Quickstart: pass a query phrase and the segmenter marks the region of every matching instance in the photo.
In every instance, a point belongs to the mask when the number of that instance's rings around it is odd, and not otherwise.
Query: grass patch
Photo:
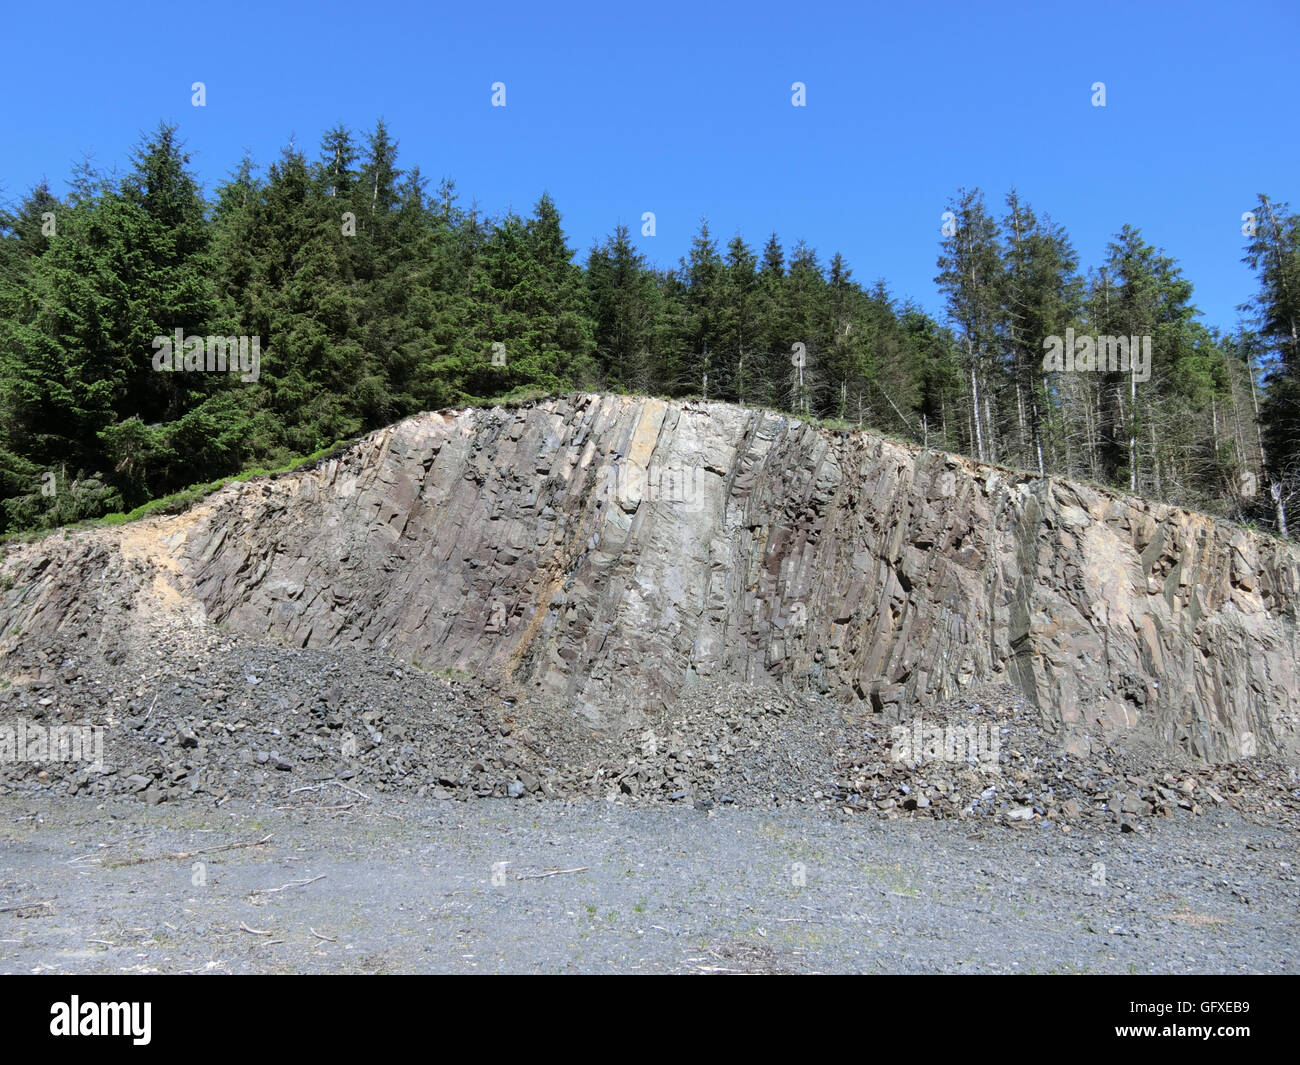
[[[229,484],[265,477],[273,478],[286,474],[315,468],[323,462],[343,454],[356,440],[336,442],[309,455],[293,458],[283,465],[271,468],[253,467],[236,474],[205,483],[190,486],[166,496],[148,501],[128,512],[113,512],[98,518],[84,520],[71,525],[46,529],[22,530],[0,536],[0,543],[17,542],[30,542],[41,539],[61,530],[65,539],[74,531],[93,528],[114,527],[155,515],[180,513]]]

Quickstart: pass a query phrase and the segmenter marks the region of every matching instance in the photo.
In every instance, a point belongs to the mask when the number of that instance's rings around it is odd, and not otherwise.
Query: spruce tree
[[[1254,212],[1257,224],[1243,260],[1257,273],[1260,288],[1255,300],[1259,335],[1267,345],[1264,386],[1265,394],[1260,413],[1262,444],[1277,527],[1287,536],[1288,513],[1300,498],[1300,217],[1291,213],[1286,203],[1275,203],[1262,193]]]
[[[969,418],[975,454],[981,460],[996,460],[997,451],[991,391],[999,357],[998,321],[1003,300],[1003,269],[995,222],[987,211],[980,190],[961,190],[948,207],[954,217],[955,229],[944,237],[938,263],[941,272],[935,279],[947,297],[949,313],[961,336],[965,355],[965,372],[969,387]]]
[[[654,328],[658,310],[658,289],[644,258],[630,242],[628,226],[619,224],[603,244],[593,247],[588,258],[586,280],[593,323],[593,335],[599,372],[607,385],[619,389],[646,392],[650,385],[650,349],[654,340]]]

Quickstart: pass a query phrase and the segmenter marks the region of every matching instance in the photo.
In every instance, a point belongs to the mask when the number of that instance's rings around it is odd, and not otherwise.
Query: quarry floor
[[[222,806],[0,794],[0,973],[632,973],[1191,973],[1300,972],[1300,848],[1294,832],[1246,821],[1231,810],[1158,821],[1141,834],[1037,824],[1022,828],[957,821],[882,821],[809,806],[692,808],[618,805],[602,801],[366,801],[339,791],[332,810],[288,810],[233,800]]]

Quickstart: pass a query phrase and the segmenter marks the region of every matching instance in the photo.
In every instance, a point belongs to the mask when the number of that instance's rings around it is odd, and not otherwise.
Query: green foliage
[[[1278,525],[1290,493],[1299,493],[1300,385],[1300,228],[1286,206],[1261,197],[1245,260],[1259,273],[1258,330],[1225,338],[1201,326],[1176,263],[1126,225],[1086,282],[1065,231],[1011,193],[1000,222],[986,208],[980,190],[959,190],[941,247],[938,282],[948,297],[951,327],[892,297],[882,280],[863,288],[842,256],[769,236],[758,253],[739,233],[720,243],[703,220],[686,256],[668,271],[650,265],[622,224],[576,265],[555,202],[543,192],[529,215],[488,218],[459,204],[453,181],[432,189],[418,168],[400,163],[398,143],[381,120],[363,137],[340,125],[325,131],[314,161],[291,145],[263,173],[246,157],[205,200],[174,127],[163,123],[140,144],[120,181],[78,166],[63,201],[42,184],[0,218],[0,533],[176,510],[239,475],[273,472],[419,410],[492,403],[521,405],[576,390],[597,389],[742,402],[844,429],[871,426],[909,441],[1045,473],[1058,472]],[[1156,341],[1152,383],[1138,391],[1122,373],[1085,378],[1042,369],[1042,338],[1067,331],[1150,336]],[[258,339],[258,373],[186,367],[154,365],[160,343],[180,336],[203,363],[230,338]],[[1258,471],[1278,494],[1273,512],[1243,497],[1238,486]]]
[[[1285,512],[1300,507],[1300,215],[1293,214],[1286,203],[1275,203],[1262,193],[1255,209],[1256,228],[1248,243],[1244,260],[1258,275],[1260,288],[1252,305],[1257,318],[1260,362],[1266,390],[1261,412],[1261,459],[1278,525],[1285,526]]]

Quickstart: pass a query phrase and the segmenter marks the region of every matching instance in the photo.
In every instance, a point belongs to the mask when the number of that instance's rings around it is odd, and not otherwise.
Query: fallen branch
[[[241,921],[239,926],[242,930],[251,934],[262,936],[270,936],[274,934],[273,932],[268,930],[264,931],[251,928]]]
[[[518,881],[536,879],[541,879],[554,876],[570,874],[587,871],[589,867],[583,867],[545,871],[541,873],[516,875],[515,879]]]
[[[129,865],[140,864],[158,860],[184,860],[202,855],[215,853],[229,850],[253,847],[263,845],[271,840],[273,834],[269,834],[261,840],[235,843],[187,852],[174,852],[169,854],[129,859],[116,864],[123,865]]]
[[[68,860],[66,864],[74,864],[80,862],[89,860],[94,861],[102,861],[101,857],[97,856],[95,852],[94,852]],[[101,849],[107,849],[116,846],[116,843],[98,844]]]
[[[251,895],[277,893],[292,887],[301,887],[325,879],[326,875],[324,874],[317,877],[290,882],[276,888],[264,889],[256,889],[249,893]]]
[[[354,809],[362,804],[358,801],[354,801],[346,804],[327,806],[308,804],[296,804],[275,806],[275,810],[288,811],[317,812],[341,812]]]
[[[367,801],[373,801],[372,797],[357,789],[336,780],[327,782],[336,785],[354,794]]]
[[[293,788],[287,793],[288,797],[301,792],[314,792],[319,791],[328,785],[336,785],[366,801],[374,801],[373,797],[338,780],[330,780],[313,785],[305,785]],[[298,809],[304,807],[277,807],[277,809]]]
[[[337,938],[328,937],[317,932],[309,925],[309,930],[313,936],[327,942],[338,942]]]
[[[45,908],[53,913],[52,900],[38,901],[40,902],[17,904],[1,908],[0,913],[21,911],[31,909]]]

